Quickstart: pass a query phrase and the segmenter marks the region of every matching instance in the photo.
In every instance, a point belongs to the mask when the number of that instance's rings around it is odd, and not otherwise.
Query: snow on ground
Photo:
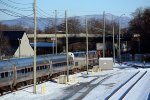
[[[112,92],[112,90],[113,90],[121,84],[123,83],[134,74],[138,71],[131,70],[129,71],[120,71],[120,73],[118,73],[110,78],[110,79],[105,81],[101,84],[100,84],[89,93],[83,100],[89,100],[93,99],[96,100],[100,100],[101,98],[101,100],[105,99],[106,96]]]
[[[98,72],[94,72],[90,71],[88,75],[84,72],[77,73],[73,75],[70,75],[70,77],[75,77],[75,82],[67,84],[61,84],[57,83],[58,79],[56,77],[56,79],[52,81],[48,81],[44,83],[40,84],[37,85],[37,94],[33,94],[33,86],[31,87],[26,88],[22,90],[17,91],[0,97],[0,100],[57,100],[64,99],[64,100],[68,99],[73,100],[79,98],[77,99],[89,100],[93,99],[94,100],[102,100],[107,96],[115,89],[121,84],[131,77],[134,74],[139,70],[145,70],[141,68],[139,69],[138,69],[128,66],[124,64],[120,65],[119,64],[115,64],[113,70],[104,71]],[[144,78],[143,81],[146,80],[144,84],[142,83],[139,83],[139,87],[140,85],[140,84],[144,85],[144,89],[140,89],[136,91],[143,91],[146,89],[147,93],[146,94],[147,96],[150,90],[148,87],[147,90],[146,88],[146,85],[150,85],[147,83],[150,83],[150,79],[147,74],[147,77]],[[43,92],[42,90],[44,87],[45,91]],[[150,71],[148,68],[147,70],[150,72]]]
[[[132,88],[124,99],[125,100],[130,100],[128,99],[134,100],[138,100],[140,97],[140,100],[146,100],[148,97],[150,93],[150,84],[149,86],[150,78],[150,71],[148,71],[146,75]]]

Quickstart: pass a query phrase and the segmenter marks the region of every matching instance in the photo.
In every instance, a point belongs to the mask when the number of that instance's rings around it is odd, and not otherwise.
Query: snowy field
[[[116,64],[113,70],[111,70],[96,72],[89,71],[89,73],[87,76],[86,72],[82,72],[74,74],[75,75],[70,75],[70,77],[74,77],[74,81],[71,82],[67,84],[59,84],[57,78],[52,81],[48,81],[44,83],[40,84],[37,85],[37,94],[33,94],[33,86],[5,95],[1,96],[0,99],[1,100],[76,100],[74,99],[79,100],[103,100],[119,86],[122,84],[136,73],[139,71],[147,71],[147,73],[133,88],[128,94],[125,99],[128,100],[147,100],[149,95],[150,89],[150,84],[149,86],[150,80],[150,70],[147,68],[136,68],[128,66],[126,66],[130,64],[123,65],[125,64],[120,65]]]

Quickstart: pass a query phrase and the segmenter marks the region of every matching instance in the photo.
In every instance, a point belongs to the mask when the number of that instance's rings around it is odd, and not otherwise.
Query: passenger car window
[[[24,73],[24,69],[21,69],[21,72]]]
[[[1,78],[4,78],[4,73],[1,73]]]
[[[8,77],[8,72],[5,72],[5,77]]]

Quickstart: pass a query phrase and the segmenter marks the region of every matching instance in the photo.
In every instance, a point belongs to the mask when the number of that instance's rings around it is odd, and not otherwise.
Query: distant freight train
[[[27,58],[23,58],[4,60],[0,61],[0,92],[2,95],[4,91],[7,90],[13,91],[13,90],[18,88],[18,87],[33,83],[33,57],[29,57]],[[37,56],[37,68],[36,66],[37,72],[37,82],[41,82],[44,80],[49,80],[51,76],[56,75],[59,73],[66,72],[67,69],[66,64],[67,66],[66,58],[66,54],[60,54],[58,55],[45,55]],[[69,70],[73,71],[75,69],[81,69],[81,67],[84,67],[86,63],[85,62],[85,58],[84,61],[76,61],[74,58],[74,54],[73,53],[69,53]],[[93,64],[92,65],[97,62],[96,55],[96,51],[90,51],[89,54],[89,64]],[[85,52],[79,53],[81,52],[79,52],[77,53],[76,51],[75,56],[85,57]],[[80,63],[82,62],[82,64]]]

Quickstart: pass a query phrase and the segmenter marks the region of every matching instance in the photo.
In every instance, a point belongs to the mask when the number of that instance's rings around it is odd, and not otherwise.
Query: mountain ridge
[[[4,20],[0,21],[2,24],[9,25],[7,26],[19,25],[23,26],[25,28],[33,28],[34,24],[33,21],[33,17],[23,17],[19,18],[10,20]],[[48,18],[37,17],[37,29],[43,30],[47,27],[52,27],[54,23],[55,18],[50,17]],[[73,18],[80,19],[78,20],[82,23],[80,24],[83,24],[83,22],[85,19],[86,16],[88,19],[93,18],[102,20],[103,19],[103,15],[99,15],[95,14],[93,15],[89,15],[77,16],[67,17],[69,18]],[[129,26],[129,23],[131,19],[132,18],[125,16],[120,17],[124,20],[121,20],[121,24],[122,28],[124,28]],[[57,18],[57,25],[61,24],[62,22],[63,24],[64,19],[65,18]],[[106,18],[108,20],[112,20],[112,15],[107,15]],[[119,17],[114,15],[113,14],[114,19],[119,19]]]

